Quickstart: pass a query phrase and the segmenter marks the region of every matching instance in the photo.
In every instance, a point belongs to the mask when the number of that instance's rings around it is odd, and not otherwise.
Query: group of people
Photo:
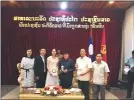
[[[94,99],[98,99],[99,93],[99,91],[101,95],[101,99],[105,99],[105,85],[107,85],[107,80],[109,69],[107,63],[102,60],[102,54],[100,53],[98,53],[94,56],[96,56],[96,59],[93,63],[90,58],[91,57],[87,57],[86,54],[86,50],[84,49],[80,49],[80,57],[76,59],[76,63],[69,57],[69,53],[64,51],[63,56],[60,52],[60,50],[58,51],[56,49],[52,49],[51,56],[47,57],[46,56],[46,49],[43,48],[39,50],[40,54],[40,55],[34,58],[32,55],[32,49],[27,49],[26,54],[26,56],[22,58],[21,64],[21,68],[23,69],[22,81],[23,79],[22,86],[22,87],[27,88],[32,87],[34,86],[34,82],[36,82],[36,88],[43,88],[44,86],[51,85],[61,85],[63,89],[64,88],[68,88],[72,87],[73,72],[75,71],[77,72],[77,76],[78,86],[82,91],[84,95],[85,99],[85,100],[89,100],[90,99],[89,94],[89,88],[90,84],[93,84],[93,93],[94,93],[93,97]]]

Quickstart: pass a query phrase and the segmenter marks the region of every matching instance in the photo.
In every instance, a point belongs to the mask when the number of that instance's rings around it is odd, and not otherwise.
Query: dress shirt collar
[[[46,56],[39,55],[43,58]]]
[[[95,62],[96,64],[102,64],[102,61],[99,63],[96,61]]]
[[[25,58],[32,58],[30,57],[26,56],[28,57]]]
[[[65,60],[63,61],[68,61],[69,59],[70,58],[66,59],[67,60],[63,59]]]
[[[84,59],[88,56],[83,56],[85,57],[81,57],[79,58]]]

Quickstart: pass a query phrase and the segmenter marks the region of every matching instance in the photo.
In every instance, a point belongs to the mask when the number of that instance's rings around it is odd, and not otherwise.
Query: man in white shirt
[[[77,58],[76,63],[76,67],[75,65],[77,72],[78,86],[82,91],[85,97],[85,100],[89,100],[89,85],[90,75],[90,71],[92,67],[92,63],[90,58],[86,56],[86,52],[85,49],[81,49],[80,52],[81,57]]]
[[[128,60],[125,64],[125,65],[130,67],[130,71],[129,69],[127,79],[128,81],[127,90],[127,94],[126,98],[131,98],[132,88],[133,90],[134,77],[134,49],[132,52],[132,57],[128,59]]]
[[[101,99],[105,99],[105,85],[107,85],[107,82],[108,72],[110,72],[108,66],[108,64],[106,62],[102,61],[102,55],[103,54],[99,53],[97,54],[96,55],[96,61],[93,62],[92,67],[92,76],[91,74],[92,78],[93,79],[91,79],[94,85],[93,84],[94,88],[94,93],[93,98],[95,99],[99,99],[98,97],[99,95],[99,91],[101,95]]]

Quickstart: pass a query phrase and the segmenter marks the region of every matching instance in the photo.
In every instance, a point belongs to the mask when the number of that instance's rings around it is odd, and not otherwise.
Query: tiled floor
[[[13,85],[8,86],[10,85],[2,85],[1,88],[1,97],[2,97],[6,94],[11,91],[17,87],[19,86]]]
[[[2,98],[1,99],[3,100],[7,99],[11,100],[12,99],[13,100],[18,99],[19,93],[19,86],[9,85],[11,86],[8,85],[4,86],[6,85],[2,86],[1,91],[1,96]]]
[[[19,86],[2,86],[1,90],[2,88],[1,92],[2,90],[2,99],[18,99],[19,93]],[[115,99],[120,100],[121,99],[125,99],[126,94],[126,90],[122,90],[118,88],[110,88],[110,90],[108,91],[106,91],[106,99],[111,99],[111,100]]]
[[[124,89],[114,88],[116,87],[112,88],[111,87],[110,92],[116,96],[120,99],[125,99],[126,95],[127,94],[126,89]],[[132,93],[132,98],[128,99],[130,100],[132,100],[130,99],[134,100],[134,89]]]

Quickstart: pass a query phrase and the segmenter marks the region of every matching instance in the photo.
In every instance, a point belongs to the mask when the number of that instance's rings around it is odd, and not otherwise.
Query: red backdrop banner
[[[2,19],[1,17],[2,25],[2,56],[2,62],[1,60],[2,66],[1,70],[2,74],[2,84],[18,84],[17,82],[18,72],[16,66],[16,64],[20,62],[26,51],[26,48],[32,48],[33,52],[34,57],[35,56],[39,55],[39,49],[42,48],[47,48],[47,52],[48,56],[53,48],[57,48],[61,50],[61,52],[68,51],[70,54],[71,58],[75,61],[78,56],[79,58],[79,53],[81,48],[86,48],[84,49],[88,50],[88,46],[89,30],[83,29],[69,29],[65,28],[59,29],[60,28],[55,29],[49,28],[19,28],[17,24],[13,21],[13,16],[37,16],[41,14],[42,15],[46,16],[67,14],[68,15],[73,15],[77,17],[81,17],[85,16],[87,17],[96,15],[100,17],[109,17],[111,18],[111,22],[105,24],[106,39],[107,51],[107,60],[110,70],[110,85],[116,85],[118,78],[119,69],[120,65],[121,45],[122,29],[122,24],[124,13],[125,12],[119,11],[115,11],[93,10],[74,10],[66,11],[42,9],[29,9],[23,8],[25,9],[2,8]],[[93,36],[94,52],[96,53],[100,51],[100,47],[102,38],[102,29],[92,29]]]

